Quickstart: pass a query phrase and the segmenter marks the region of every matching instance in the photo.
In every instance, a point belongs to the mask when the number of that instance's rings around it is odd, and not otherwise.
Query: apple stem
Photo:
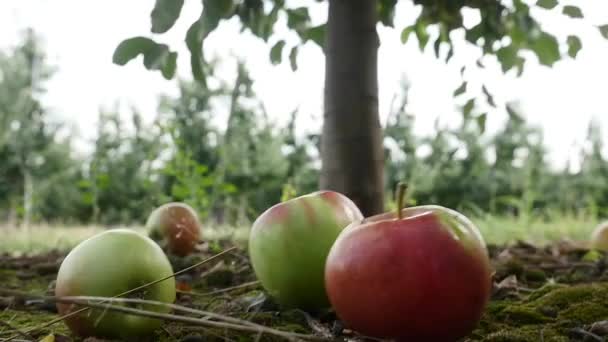
[[[403,182],[399,182],[397,186],[397,215],[398,219],[403,219],[402,210],[404,208],[406,201],[405,201],[407,193],[407,188],[408,188],[407,184]]]

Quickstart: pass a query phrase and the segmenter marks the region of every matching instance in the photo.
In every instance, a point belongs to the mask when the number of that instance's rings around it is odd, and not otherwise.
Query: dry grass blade
[[[120,297],[130,294],[148,287],[179,275],[202,265],[217,258],[230,252],[236,249],[236,247],[231,247],[200,262],[188,267],[181,270],[171,275],[151,282],[135,288],[124,292],[113,297],[113,298]],[[25,333],[29,334],[57,323],[89,309],[86,307],[81,309],[59,317],[50,321],[40,325],[27,330]],[[15,335],[3,340],[7,342],[15,340],[21,335]]]
[[[259,283],[261,282],[256,280],[238,285],[217,290],[204,293],[200,293],[189,291],[183,291],[179,290],[176,292],[184,294],[199,297],[206,297],[225,293],[241,289],[250,287],[255,286],[261,284]]]

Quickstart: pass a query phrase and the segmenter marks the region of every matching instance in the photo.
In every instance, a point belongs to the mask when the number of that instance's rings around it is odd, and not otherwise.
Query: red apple
[[[257,218],[250,232],[249,247],[250,260],[256,275],[267,292],[283,306],[311,310],[329,307],[324,281],[324,268],[327,255],[336,238],[345,227],[352,222],[364,218],[352,200],[337,192],[329,191],[319,191],[282,202],[268,209]]]
[[[608,221],[607,221],[600,224],[596,227],[592,233],[590,244],[591,249],[603,251],[608,251]]]
[[[402,209],[400,217],[395,213],[387,213],[371,217],[348,226],[337,239],[328,256],[325,271],[326,286],[330,301],[338,316],[348,327],[366,335],[381,338],[392,338],[405,341],[455,341],[471,332],[479,321],[489,299],[491,290],[491,267],[485,243],[477,228],[464,216],[457,212],[443,207],[431,205]]]
[[[154,239],[161,240],[170,253],[180,256],[186,256],[194,252],[197,244],[199,243],[201,226],[198,216],[195,210],[187,204],[176,202],[172,202],[163,205],[154,210],[149,216],[146,225],[150,235]]]
[[[57,297],[78,296],[113,297],[140,286],[174,274],[172,268],[162,249],[151,239],[134,231],[125,229],[112,229],[98,234],[80,243],[68,254],[61,264],[56,281],[55,293]],[[66,325],[77,335],[133,340],[137,337],[149,335],[162,324],[161,320],[97,309],[91,309],[71,316],[65,320]],[[175,282],[173,277],[146,288],[140,292],[125,296],[158,301],[166,303],[173,303],[176,297]],[[59,303],[57,306],[59,314],[63,315],[79,310],[80,306]],[[151,306],[144,309],[165,313],[170,310],[159,306]]]

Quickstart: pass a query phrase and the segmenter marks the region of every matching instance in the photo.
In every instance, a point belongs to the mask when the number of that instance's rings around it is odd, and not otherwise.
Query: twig
[[[161,282],[176,276],[184,273],[208,262],[218,257],[228,253],[237,248],[236,247],[232,247],[228,249],[223,251],[200,262],[179,271],[168,276],[151,282],[119,294],[113,297],[121,297],[143,289]],[[90,308],[86,307],[75,311],[71,312],[65,315],[59,317],[50,321],[29,329],[24,332],[26,333],[30,333],[47,327],[62,321],[68,318],[78,314],[85,311]],[[15,339],[20,335],[14,335],[4,340],[7,342]]]
[[[113,302],[120,303],[124,303],[159,306],[169,308],[179,312],[184,312],[203,316],[207,316],[204,318],[213,318],[233,323],[247,325],[255,327],[264,327],[264,326],[248,321],[220,314],[213,312],[195,309],[180,305],[167,303],[156,301],[131,298],[116,298],[87,296],[71,296],[69,297],[44,297],[45,299],[57,302],[78,304],[85,303],[89,303],[97,301],[99,303],[108,302],[108,304]]]
[[[261,282],[259,281],[252,281],[250,282],[249,282],[234,286],[226,288],[208,292],[204,293],[200,293],[187,291],[178,290],[177,292],[180,293],[194,296],[198,297],[202,297],[211,296],[228,292],[257,285]]]
[[[59,297],[54,299],[59,302],[76,304],[86,306],[90,308],[95,308],[131,314],[146,317],[162,319],[168,321],[187,323],[202,326],[206,326],[252,332],[261,332],[285,338],[289,340],[300,339],[306,340],[327,341],[326,339],[311,335],[287,332],[270,328],[250,322],[246,325],[229,322],[234,320],[243,321],[234,318],[213,313],[213,315],[223,317],[224,319],[228,318],[231,321],[223,322],[213,321],[205,319],[161,313],[140,309],[133,308],[102,303],[89,302],[85,300],[77,300],[64,297]],[[149,301],[143,301],[147,304],[161,304],[173,307],[173,305]],[[200,311],[184,307],[179,308],[190,311]],[[135,301],[132,299],[118,299],[120,301]],[[107,299],[114,302],[116,299]]]

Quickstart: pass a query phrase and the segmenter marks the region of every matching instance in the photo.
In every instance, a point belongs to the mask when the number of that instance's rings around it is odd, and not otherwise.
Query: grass
[[[487,243],[502,244],[523,240],[536,244],[544,244],[554,241],[569,239],[577,241],[586,241],[595,227],[599,224],[597,220],[582,216],[572,216],[558,215],[548,218],[531,218],[485,215],[487,216],[471,218],[473,222],[478,226]],[[21,253],[27,254],[44,252],[55,249],[62,250],[68,250],[83,240],[108,228],[100,226],[66,226],[38,225],[27,228],[23,228],[0,225],[0,252]],[[216,226],[214,227],[203,227],[203,239],[210,241],[216,241],[220,239],[227,239],[239,241],[247,241],[249,226],[234,227],[226,226]],[[129,227],[139,231],[144,232],[143,227]]]
[[[27,228],[17,227],[0,224],[0,253],[27,254],[31,254],[47,252],[53,250],[65,251],[72,248],[82,241],[109,228],[108,227],[98,226],[74,226],[48,225],[44,224],[31,226]],[[235,241],[246,241],[248,233],[248,227],[233,228],[235,227],[217,226],[219,227],[205,227],[203,231],[203,239],[210,241],[216,241],[222,239],[229,239]],[[146,233],[143,227],[133,226],[127,228]]]
[[[484,216],[471,219],[479,228],[487,243],[502,244],[506,244],[521,240],[529,242],[538,245],[566,239],[581,242],[588,241],[592,232],[600,222],[595,219],[584,216],[562,215],[557,215],[547,218],[531,217],[527,218],[523,217],[517,217],[495,216],[488,215]]]

